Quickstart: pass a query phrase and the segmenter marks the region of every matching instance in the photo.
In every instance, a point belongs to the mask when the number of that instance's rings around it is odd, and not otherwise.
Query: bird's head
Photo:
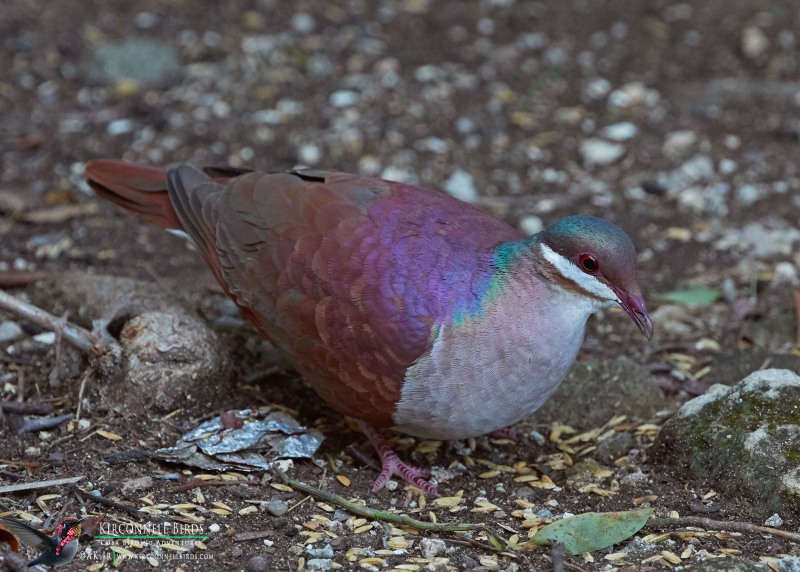
[[[84,518],[67,517],[59,523],[55,534],[61,539],[73,540],[79,538],[82,533],[81,523],[86,519]]]
[[[600,218],[583,215],[577,215],[562,219],[545,229],[537,236],[544,258],[552,265],[568,287],[600,301],[618,303],[648,339],[652,336],[653,328],[639,284],[637,275],[636,252],[632,241],[622,229]]]

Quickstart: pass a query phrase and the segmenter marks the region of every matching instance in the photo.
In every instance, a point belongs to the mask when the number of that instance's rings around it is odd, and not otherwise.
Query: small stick
[[[691,516],[686,517],[650,519],[646,526],[661,529],[674,526],[694,526],[710,530],[723,530],[737,532],[760,534],[766,534],[796,542],[800,542],[800,534],[769,527],[761,526],[739,521],[719,521],[703,517]]]
[[[221,486],[244,485],[256,485],[261,484],[255,481],[235,480],[224,480],[220,479],[216,480],[202,480],[194,478],[184,483],[167,489],[167,493],[173,493],[189,491],[198,488]]]
[[[297,490],[313,496],[321,500],[335,504],[352,513],[372,519],[411,527],[420,530],[442,532],[453,532],[466,531],[485,528],[483,524],[456,523],[452,524],[421,521],[405,515],[394,514],[365,507],[351,502],[336,494],[316,488],[289,477],[282,471],[273,466],[272,472],[287,485]]]
[[[15,414],[48,415],[54,411],[53,405],[49,403],[23,402],[0,400],[0,409],[2,409],[3,413]]]
[[[46,488],[63,485],[68,485],[77,482],[87,477],[84,476],[79,476],[75,477],[71,477],[43,481],[17,484],[4,486],[0,486],[0,494],[4,494],[18,492],[28,490],[32,490]]]
[[[54,417],[31,419],[26,419],[21,428],[16,432],[19,434],[34,432],[51,429],[57,427],[62,424],[73,419],[74,415],[72,413],[69,413]]]
[[[131,507],[111,500],[101,496],[88,493],[83,491],[73,484],[70,484],[65,488],[85,500],[91,502],[95,502],[104,506],[118,510],[126,513],[133,518],[140,521],[146,515]]]
[[[0,289],[0,307],[16,315],[34,322],[51,331],[55,331],[61,323],[61,319],[37,307],[22,301]],[[66,340],[81,350],[88,352],[96,347],[104,349],[97,336],[78,326],[70,323],[64,323],[63,335]]]
[[[33,282],[39,281],[47,278],[48,274],[44,272],[28,271],[7,270],[0,273],[0,288],[13,288],[25,286]]]

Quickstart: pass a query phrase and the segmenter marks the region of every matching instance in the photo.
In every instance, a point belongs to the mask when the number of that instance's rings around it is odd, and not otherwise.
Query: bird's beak
[[[635,295],[614,287],[614,290],[617,295],[620,306],[624,309],[643,334],[649,340],[653,334],[653,326],[647,311],[644,299],[641,295]]]

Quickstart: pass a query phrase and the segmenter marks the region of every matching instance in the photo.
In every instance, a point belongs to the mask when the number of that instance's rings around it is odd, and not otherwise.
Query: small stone
[[[133,131],[134,127],[134,122],[129,119],[118,119],[109,123],[106,129],[107,133],[112,136],[124,134]]]
[[[32,337],[32,339],[38,343],[47,345],[51,345],[55,343],[55,339],[56,337],[54,332],[43,332]]]
[[[665,155],[672,157],[679,157],[688,153],[697,141],[697,136],[692,130],[682,130],[669,133],[665,139],[662,149]]]
[[[0,322],[0,343],[5,343],[12,342],[24,336],[24,333],[21,327],[15,322],[7,320]]]
[[[615,162],[625,155],[626,150],[623,145],[595,138],[591,138],[581,142],[580,151],[583,161],[589,165],[609,165]]]
[[[246,570],[249,572],[268,572],[270,568],[268,559],[262,555],[256,555],[249,559],[246,565]]]
[[[627,141],[635,137],[638,132],[638,127],[634,124],[630,122],[619,122],[606,127],[601,131],[601,135],[607,138],[618,142]]]
[[[209,532],[214,533],[218,533],[221,529],[220,525],[216,523],[212,523],[208,528]]]
[[[475,202],[478,198],[478,194],[472,175],[461,169],[456,169],[445,182],[443,186],[444,190],[450,195],[465,202]]]
[[[308,34],[314,31],[316,26],[316,22],[313,16],[307,13],[299,12],[293,15],[291,19],[291,27],[297,32],[303,34]]]
[[[520,229],[525,233],[529,235],[535,234],[539,232],[544,228],[544,224],[541,218],[535,215],[527,215],[522,218],[519,223]]]
[[[752,60],[760,58],[766,51],[769,46],[769,40],[765,33],[759,28],[755,26],[748,26],[743,31],[741,40],[742,52],[747,58]]]
[[[332,93],[329,98],[330,104],[338,108],[350,107],[356,104],[360,97],[357,92],[350,90],[339,90]]]
[[[782,518],[776,513],[765,520],[764,525],[770,527],[776,528],[782,526],[783,522],[784,522]]]
[[[331,569],[333,564],[333,560],[329,559],[324,559],[312,558],[307,561],[306,565],[309,570],[313,570],[326,571]]]
[[[274,516],[278,517],[282,516],[288,512],[288,504],[282,500],[274,499],[263,504],[266,510]]]
[[[760,189],[754,185],[750,184],[746,184],[736,189],[736,198],[739,203],[747,206],[751,205],[760,199],[766,194],[764,190]]]
[[[330,559],[334,557],[334,552],[333,548],[328,543],[324,546],[319,548],[314,548],[310,546],[307,547],[306,551],[311,557],[316,558],[323,558]]]
[[[445,542],[441,539],[423,538],[420,542],[420,547],[423,557],[428,559],[432,559],[439,555],[444,553],[447,547]]]
[[[298,152],[298,157],[301,163],[309,166],[313,166],[318,164],[322,158],[322,152],[319,146],[313,143],[308,143],[301,146]]]

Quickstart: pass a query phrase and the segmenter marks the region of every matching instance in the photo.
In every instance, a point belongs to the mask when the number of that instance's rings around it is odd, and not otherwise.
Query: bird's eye
[[[579,256],[579,264],[581,269],[585,272],[591,274],[596,274],[599,270],[599,263],[596,257],[590,254],[583,254]]]

